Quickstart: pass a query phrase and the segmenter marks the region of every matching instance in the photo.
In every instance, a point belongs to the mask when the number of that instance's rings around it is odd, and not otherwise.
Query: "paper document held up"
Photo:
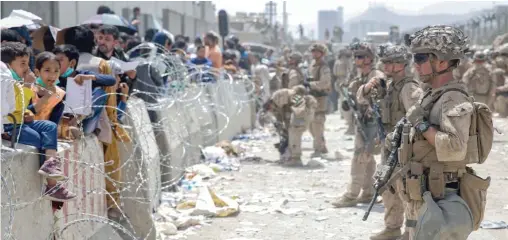
[[[81,86],[76,83],[74,78],[68,78],[67,81],[66,92],[67,92],[66,96],[64,113],[78,114],[83,115],[90,115],[92,112],[92,80],[85,80]]]

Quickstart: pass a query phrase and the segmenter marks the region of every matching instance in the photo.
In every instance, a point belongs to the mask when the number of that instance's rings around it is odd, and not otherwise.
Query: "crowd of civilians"
[[[128,98],[137,82],[145,80],[139,75],[141,70],[117,71],[112,58],[127,62],[140,56],[138,51],[130,51],[142,44],[156,44],[167,51],[177,54],[188,67],[190,73],[198,68],[215,69],[223,69],[232,74],[243,71],[249,74],[261,61],[261,56],[250,54],[240,45],[238,37],[228,37],[223,50],[219,46],[219,36],[213,32],[206,33],[202,38],[197,36],[191,44],[190,38],[182,35],[174,36],[168,32],[155,29],[148,29],[143,37],[138,34],[130,35],[111,25],[97,25],[91,24],[72,27],[60,30],[62,40],[50,33],[49,28],[32,30],[24,26],[2,29],[1,34],[2,119],[2,139],[11,140],[37,148],[40,153],[40,168],[37,173],[46,178],[46,188],[43,197],[61,203],[75,199],[76,195],[67,189],[64,183],[66,178],[61,168],[63,160],[57,154],[58,141],[72,141],[94,133],[103,145],[104,158],[113,163],[105,165],[105,171],[109,176],[106,180],[108,215],[112,218],[119,218],[119,189],[120,177],[119,142],[131,141],[129,135],[120,125]],[[82,85],[87,81],[91,81],[92,95],[92,110],[90,115],[79,115],[65,110],[65,98],[77,93],[67,92],[68,81],[73,81],[78,85]],[[137,28],[139,24],[140,8],[135,8],[131,24]],[[115,14],[108,7],[102,6],[98,8],[97,14]],[[165,77],[158,86],[167,86],[167,82],[172,80]]]

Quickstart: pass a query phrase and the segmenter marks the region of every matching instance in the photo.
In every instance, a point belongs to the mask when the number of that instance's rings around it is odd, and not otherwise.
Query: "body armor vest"
[[[387,89],[387,93],[384,98],[380,102],[380,106],[382,114],[382,119],[384,127],[387,132],[392,132],[394,127],[398,121],[406,115],[406,111],[402,102],[400,98],[400,95],[404,86],[409,83],[413,83],[418,84],[418,82],[410,77],[406,77],[395,83],[393,81],[388,85]]]

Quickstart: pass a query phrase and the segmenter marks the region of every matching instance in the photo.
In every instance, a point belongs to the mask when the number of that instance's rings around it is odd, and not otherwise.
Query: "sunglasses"
[[[418,53],[420,54],[415,54],[413,55],[413,59],[414,63],[418,64],[422,64],[428,61],[429,57],[429,54],[422,54]]]
[[[361,55],[355,55],[355,58],[358,59],[363,59],[367,56]]]

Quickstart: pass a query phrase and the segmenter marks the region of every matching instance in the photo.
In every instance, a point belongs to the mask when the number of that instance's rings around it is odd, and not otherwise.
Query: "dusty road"
[[[344,191],[349,180],[350,161],[352,154],[353,140],[351,136],[344,136],[344,122],[338,114],[328,115],[326,136],[331,158],[335,156],[334,151],[339,150],[344,156],[343,160],[326,162],[324,168],[311,170],[298,168],[285,168],[273,163],[278,157],[276,150],[271,147],[276,138],[265,141],[263,151],[255,154],[265,159],[257,163],[243,163],[240,172],[221,173],[222,176],[227,176],[230,181],[222,181],[214,187],[218,192],[228,196],[239,196],[242,202],[241,213],[234,217],[213,219],[210,225],[204,226],[193,234],[186,237],[191,240],[246,240],[262,239],[291,240],[310,239],[314,240],[327,239],[368,239],[371,233],[383,227],[383,206],[378,203],[365,223],[361,219],[367,206],[359,205],[353,208],[337,209],[331,206],[330,201]],[[487,213],[484,220],[508,222],[508,198],[506,194],[508,181],[508,120],[496,119],[496,126],[504,131],[504,135],[496,135],[495,144],[487,162],[483,165],[475,166],[481,176],[492,176],[492,182],[488,194]],[[486,230],[482,229],[469,236],[473,240],[508,240],[508,229],[498,230]],[[306,133],[304,139],[304,158],[310,158],[312,144],[310,135]],[[271,211],[274,205],[279,205],[283,200],[287,200],[285,213]]]

